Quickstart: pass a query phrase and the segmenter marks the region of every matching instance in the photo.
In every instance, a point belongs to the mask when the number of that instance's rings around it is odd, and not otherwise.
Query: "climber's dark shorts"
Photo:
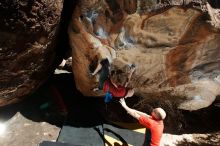
[[[108,79],[109,75],[109,67],[110,65],[108,59],[103,59],[100,63],[102,66],[102,68],[100,72],[99,83],[98,89],[99,88],[101,91],[103,88],[104,82]]]

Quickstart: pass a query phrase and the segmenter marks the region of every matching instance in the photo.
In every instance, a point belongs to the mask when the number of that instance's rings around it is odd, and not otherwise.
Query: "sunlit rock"
[[[130,87],[135,87],[135,95],[141,97],[139,103],[153,100],[162,102],[169,101],[176,104],[180,109],[191,110],[195,110],[209,106],[214,101],[216,96],[220,94],[220,85],[218,80],[220,73],[220,59],[219,45],[220,37],[219,32],[212,27],[208,22],[207,12],[200,11],[203,8],[198,6],[203,4],[190,1],[186,1],[186,3],[180,3],[173,1],[168,5],[176,5],[175,2],[179,5],[194,4],[199,4],[187,7],[176,6],[166,7],[166,4],[161,2],[157,3],[152,1],[151,5],[155,8],[153,12],[140,10],[147,9],[148,4],[141,1],[132,1],[133,7],[137,10],[127,11],[125,5],[125,1],[93,1],[93,3],[86,2],[79,5],[74,10],[68,31],[70,43],[72,48],[72,55],[73,59],[72,66],[77,89],[87,96],[97,96],[98,94],[90,90],[97,86],[97,79],[89,75],[94,69],[98,61],[97,54],[104,52],[104,56],[113,59],[112,68],[119,68],[124,69],[127,65],[135,64],[137,68],[130,82]],[[159,93],[166,93],[167,96],[157,99]],[[111,54],[111,48],[116,51],[116,58]]]

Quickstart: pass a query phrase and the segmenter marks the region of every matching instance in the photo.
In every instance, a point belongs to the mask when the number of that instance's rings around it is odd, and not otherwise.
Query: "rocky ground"
[[[17,112],[11,119],[5,122],[4,123],[5,127],[5,131],[0,134],[0,145],[3,146],[37,146],[43,141],[56,141],[57,138],[59,134],[60,128],[54,125],[41,121],[43,122],[38,121],[38,122],[30,120],[19,112]]]

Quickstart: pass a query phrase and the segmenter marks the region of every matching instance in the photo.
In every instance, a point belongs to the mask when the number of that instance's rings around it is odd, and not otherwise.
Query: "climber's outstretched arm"
[[[145,113],[138,111],[134,109],[132,109],[127,106],[125,101],[123,97],[122,99],[119,100],[121,101],[119,101],[124,109],[126,110],[128,114],[129,114],[133,117],[137,119],[138,119],[142,116],[144,116],[151,117]]]

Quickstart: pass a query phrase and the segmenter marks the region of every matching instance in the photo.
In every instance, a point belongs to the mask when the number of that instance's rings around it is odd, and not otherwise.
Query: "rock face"
[[[220,10],[218,9],[212,8],[209,3],[206,4],[207,8],[207,9],[211,19],[211,24],[215,27],[219,29],[220,29]]]
[[[48,76],[52,71],[55,54],[54,48],[55,36],[57,28],[60,18],[63,4],[63,0],[35,0],[33,1],[23,0],[21,1],[1,1],[0,4],[0,62],[0,106],[8,104],[16,101],[28,94],[32,92],[43,83]]]
[[[99,54],[104,54],[104,56],[113,60],[112,68],[119,68],[123,70],[132,63],[136,64],[137,68],[130,82],[130,86],[135,88],[135,95],[141,97],[138,103],[153,101],[168,102],[177,104],[178,108],[186,110],[195,110],[209,106],[214,101],[216,96],[220,94],[220,44],[219,46],[220,36],[219,31],[217,30],[206,21],[210,20],[207,12],[200,11],[202,2],[186,1],[170,1],[170,3],[151,1],[145,2],[140,0],[100,1],[99,0],[89,1],[84,0],[79,3],[75,9],[68,30],[73,60],[72,64],[74,76],[77,88],[86,96],[96,96],[97,94],[90,90],[98,85],[96,78],[89,76],[89,72],[93,71],[98,61]],[[167,4],[172,5],[187,5],[187,7],[179,6],[175,6],[163,7]],[[116,60],[111,50],[111,48],[116,51]],[[161,97],[157,95],[167,95]]]

